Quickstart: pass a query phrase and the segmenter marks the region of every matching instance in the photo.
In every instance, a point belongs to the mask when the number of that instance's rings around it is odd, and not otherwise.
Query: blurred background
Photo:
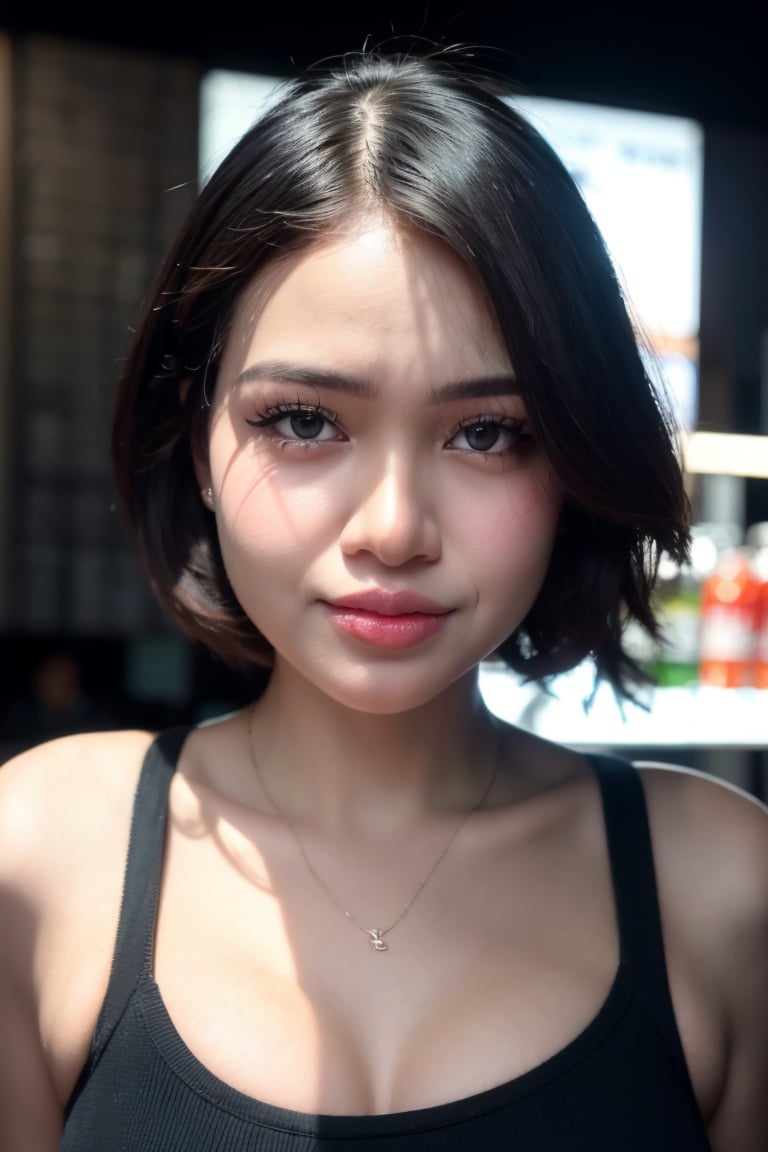
[[[475,44],[479,58],[508,73],[519,91],[518,103],[560,152],[578,182],[610,246],[634,316],[679,417],[696,529],[693,563],[683,571],[665,561],[658,593],[666,641],[655,649],[629,637],[659,685],[623,710],[602,688],[591,701],[590,669],[581,668],[543,689],[521,684],[490,661],[480,680],[490,706],[500,715],[564,742],[681,763],[719,774],[766,798],[768,742],[768,81],[764,35],[748,12],[641,7],[630,24],[586,7],[381,4],[280,13],[224,2],[212,7],[74,11],[71,5],[0,4],[0,645],[0,757],[62,732],[130,724],[152,728],[214,716],[241,704],[263,685],[263,673],[240,678],[172,632],[145,588],[116,512],[108,456],[110,410],[121,363],[142,297],[177,227],[213,167],[286,78],[320,58],[394,38],[405,48],[422,39]]]

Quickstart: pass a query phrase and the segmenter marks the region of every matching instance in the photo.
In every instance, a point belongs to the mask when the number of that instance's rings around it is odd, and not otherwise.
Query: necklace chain
[[[424,889],[449,851],[468,819],[484,805],[496,780],[500,759],[500,749],[498,745],[493,769],[479,798],[462,816],[454,828],[447,842],[406,904],[393,921],[384,929],[368,927],[359,921],[339,900],[311,862],[305,846],[295,827],[276,802],[267,786],[259,767],[253,745],[251,708],[248,715],[248,739],[250,758],[255,773],[269,803],[292,837],[309,873],[334,906],[356,927],[368,936],[372,949],[378,952],[389,951],[389,946],[383,938],[400,923]]]

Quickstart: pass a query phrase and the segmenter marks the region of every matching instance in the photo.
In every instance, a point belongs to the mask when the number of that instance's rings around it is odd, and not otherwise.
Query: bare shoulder
[[[768,806],[755,796],[731,783],[712,774],[673,763],[654,761],[634,761],[642,777],[649,805],[667,807],[673,803],[693,805],[697,819],[705,819],[746,821],[759,829],[763,827],[768,813]]]
[[[54,857],[56,847],[88,841],[108,832],[113,836],[131,801],[144,754],[154,736],[149,731],[127,731],[84,733],[46,742],[20,754],[0,767],[0,871],[11,854],[16,870],[23,860],[44,862]]]
[[[43,743],[11,759],[0,768],[0,885],[7,896],[21,899],[39,917],[61,904],[58,897],[64,886],[70,892],[82,876],[106,868],[122,869],[130,828],[133,795],[144,754],[153,737],[148,731],[82,733]]]
[[[42,744],[0,766],[0,973],[0,1012],[4,1041],[0,1048],[0,1147],[12,1151],[56,1146],[63,1107],[82,1064],[106,983],[119,908],[119,901],[136,781],[152,734],[145,732],[116,732],[72,736]]]
[[[643,780],[658,863],[664,873],[671,866],[681,876],[698,878],[696,889],[711,913],[719,904],[724,915],[768,915],[768,808],[756,797],[712,775],[671,764],[637,762]]]
[[[648,805],[661,898],[673,920],[688,937],[691,947],[726,979],[733,968],[734,948],[748,938],[755,947],[768,947],[768,809],[760,800],[731,784],[704,773],[668,764],[638,763]],[[768,973],[768,955],[764,956],[765,969]]]
[[[707,993],[706,1000],[721,1022],[722,1077],[717,1101],[707,1121],[713,1149],[762,1152],[768,1145],[768,1032],[764,1026],[768,1015],[768,809],[760,800],[719,779],[671,765],[639,765],[648,801],[662,913],[673,956],[682,957],[685,970]]]
[[[61,737],[38,744],[0,764],[0,787],[12,776],[18,779],[43,774],[50,778],[61,772],[69,779],[81,769],[90,774],[96,771],[105,771],[116,765],[123,765],[138,752],[145,751],[156,734],[147,730],[122,730],[85,732]]]

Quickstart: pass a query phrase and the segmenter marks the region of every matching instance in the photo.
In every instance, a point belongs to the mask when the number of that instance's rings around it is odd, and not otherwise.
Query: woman
[[[270,664],[269,684],[252,706],[188,731],[99,733],[50,742],[8,764],[0,775],[2,910],[2,1147],[10,1152],[99,1149],[477,1148],[765,1151],[768,1059],[768,824],[764,807],[741,792],[688,770],[587,757],[494,720],[477,691],[477,664],[494,653],[526,677],[548,677],[592,656],[598,673],[629,695],[640,674],[621,642],[630,621],[656,634],[651,598],[655,558],[662,549],[681,559],[688,549],[687,506],[670,424],[645,372],[609,257],[571,178],[544,142],[457,53],[413,58],[361,54],[304,75],[234,149],[206,187],[148,297],[119,389],[112,446],[122,500],[157,597],[188,636],[236,667]]]

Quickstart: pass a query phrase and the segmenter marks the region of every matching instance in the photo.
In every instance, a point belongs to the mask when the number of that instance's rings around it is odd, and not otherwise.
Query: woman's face
[[[523,381],[517,381],[481,288],[460,260],[441,241],[377,221],[276,262],[259,275],[239,303],[221,365],[211,416],[208,464],[197,467],[202,486],[212,485],[223,557],[233,589],[245,611],[276,650],[276,661],[351,708],[381,713],[405,710],[426,702],[471,670],[521,623],[536,597],[548,565],[561,504],[560,492],[526,423]]]

